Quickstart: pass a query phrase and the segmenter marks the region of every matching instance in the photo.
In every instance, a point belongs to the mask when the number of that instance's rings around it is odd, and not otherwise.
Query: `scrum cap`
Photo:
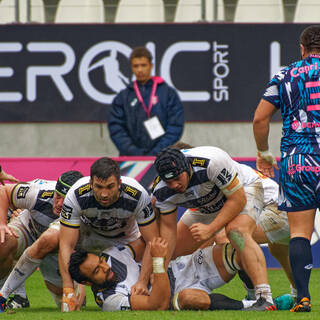
[[[59,194],[63,196],[65,196],[72,185],[78,180],[83,177],[82,173],[81,173],[78,171],[71,170],[64,173],[59,177],[56,184],[55,191]]]
[[[158,153],[158,154],[154,164],[158,173],[162,180],[168,180],[176,178],[183,172],[186,171],[189,175],[190,169],[190,165],[187,159],[182,152],[176,149],[167,148]]]

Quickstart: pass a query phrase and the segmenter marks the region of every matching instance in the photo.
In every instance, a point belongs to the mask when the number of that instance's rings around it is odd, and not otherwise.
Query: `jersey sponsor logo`
[[[152,204],[150,202],[143,210],[144,215],[144,219],[146,219],[152,216],[153,212]]]
[[[79,196],[83,195],[85,193],[89,192],[91,189],[91,187],[89,183],[79,188],[78,191]]]
[[[308,172],[312,172],[316,173],[320,172],[320,167],[318,166],[305,166],[298,164],[291,164],[288,169],[288,173],[289,175],[293,175],[297,172],[304,172],[302,171]]]
[[[31,187],[19,187],[18,191],[17,192],[17,199],[21,199],[25,198],[27,193],[30,188]]]
[[[53,198],[54,191],[44,191],[40,194],[40,198],[44,199]]]
[[[61,215],[64,219],[68,220],[70,219],[72,214],[73,208],[64,204],[61,212]]]
[[[194,157],[189,157],[186,159],[188,159],[192,166],[205,167],[207,167],[209,162],[208,159],[204,158]]]
[[[225,168],[223,169],[222,169],[220,173],[217,177],[217,178],[221,183],[222,184],[227,184],[232,178],[232,174]]]
[[[130,194],[134,197],[138,194],[138,190],[132,187],[128,186],[126,186],[124,190],[124,192]]]
[[[192,161],[192,165],[195,166],[203,166],[201,167],[205,166],[205,159],[198,159],[196,158]]]

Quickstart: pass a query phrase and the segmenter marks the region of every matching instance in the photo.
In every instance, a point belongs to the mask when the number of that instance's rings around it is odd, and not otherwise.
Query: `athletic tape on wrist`
[[[153,273],[163,273],[165,272],[164,263],[164,258],[162,257],[155,257],[151,258],[153,259]]]

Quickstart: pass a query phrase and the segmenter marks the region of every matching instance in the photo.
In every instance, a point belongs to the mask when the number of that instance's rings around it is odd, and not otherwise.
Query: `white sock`
[[[267,301],[273,304],[272,294],[271,289],[269,284],[262,284],[255,286],[256,298],[257,299],[259,299],[260,296],[266,299],[266,301]]]
[[[27,297],[25,289],[25,284],[24,282],[15,290],[14,290],[13,294],[18,295],[24,298],[28,298]]]
[[[244,308],[248,308],[252,306],[256,301],[257,300],[248,300],[244,299],[242,300],[243,306]]]
[[[297,289],[296,289],[291,285],[290,284],[290,289],[291,293],[290,291],[291,296],[295,299],[297,298]]]
[[[28,256],[27,251],[25,250],[8,277],[0,292],[5,299],[8,299],[11,293],[17,289],[20,285],[24,283],[27,278],[32,274],[41,263],[42,259],[33,259]]]

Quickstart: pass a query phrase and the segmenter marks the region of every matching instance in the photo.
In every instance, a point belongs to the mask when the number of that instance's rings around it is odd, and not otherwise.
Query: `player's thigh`
[[[285,211],[290,212],[307,211],[305,210],[315,209],[320,206],[320,156],[304,154],[298,154],[290,156],[281,159],[279,181],[279,209]]]
[[[264,207],[259,217],[258,225],[253,235],[254,240],[255,240],[259,243],[270,243],[288,245],[290,240],[290,235],[288,217],[287,213],[278,209],[276,203],[273,203]]]
[[[186,225],[181,220],[178,222],[177,229],[177,235],[176,246],[173,255],[173,259],[179,256],[187,255],[192,253],[197,249],[198,249],[201,244],[202,243],[198,242],[193,238],[188,226]]]
[[[288,212],[288,218],[290,229],[290,236],[291,238],[298,237],[302,237],[306,238],[310,240],[313,232],[314,226],[314,221],[316,209],[312,209],[303,211],[295,212]]]
[[[174,297],[174,302],[176,298],[176,304],[173,304],[179,306],[180,310],[187,309],[206,310],[209,308],[210,304],[210,299],[208,293],[202,290],[196,289],[184,289],[177,293]]]

